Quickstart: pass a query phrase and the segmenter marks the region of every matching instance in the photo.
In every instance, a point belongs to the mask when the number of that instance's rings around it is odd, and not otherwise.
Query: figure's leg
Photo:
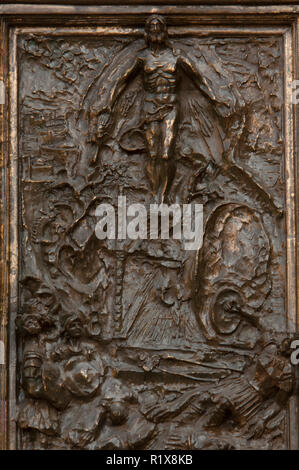
[[[175,127],[177,115],[176,109],[172,109],[162,121],[162,127],[161,131],[162,135],[162,147],[161,158],[165,160],[169,160],[171,156],[171,153],[174,142],[175,132]]]
[[[159,167],[158,163],[159,149],[159,135],[160,129],[159,122],[154,121],[147,124],[145,135],[147,144],[147,149],[149,157],[149,161],[146,168],[149,179],[150,179],[154,194],[158,194],[157,193],[159,186]]]
[[[177,115],[176,109],[173,109],[164,119],[161,125],[162,143],[161,160],[160,167],[161,165],[160,178],[160,189],[161,199],[163,199],[166,193],[170,188],[174,176],[175,168],[171,156],[173,149],[174,142],[175,136],[175,127]]]

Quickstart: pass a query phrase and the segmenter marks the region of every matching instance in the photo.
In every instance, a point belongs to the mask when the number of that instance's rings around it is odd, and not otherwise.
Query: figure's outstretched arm
[[[188,55],[185,51],[180,51],[180,53],[178,61],[178,65],[188,76],[196,86],[199,89],[203,91],[203,78],[199,70],[198,66],[193,58]]]
[[[142,61],[139,57],[133,58],[129,61],[130,62],[125,64],[125,66],[120,66],[116,72],[118,72],[118,79],[117,77],[111,90],[109,107],[112,111],[114,105],[116,101],[122,93],[130,80],[138,70],[141,67]],[[113,77],[110,78],[113,80]]]
[[[116,64],[114,59],[104,72],[101,78],[101,86],[98,92],[98,98],[92,110],[92,114],[96,129],[96,140],[100,139],[106,134],[106,129],[110,126],[112,119],[113,108],[117,100],[124,90],[132,76],[137,72],[141,65],[141,60],[139,57],[128,55]]]
[[[105,111],[112,112],[114,104],[123,91],[129,80],[137,71],[141,65],[141,58],[129,56],[124,58],[121,63],[114,63],[116,58],[112,62],[103,73],[102,81],[102,86],[99,90],[98,95],[99,100],[97,106],[99,112]]]
[[[191,48],[184,46],[178,52],[179,57],[178,64],[192,80],[198,89],[200,89],[214,104],[216,110],[219,115],[224,118],[230,117],[237,112],[243,109],[244,105],[244,101],[238,89],[233,76],[230,72],[224,65],[221,58],[216,54],[215,47],[211,46],[207,49],[203,48],[194,52]]]

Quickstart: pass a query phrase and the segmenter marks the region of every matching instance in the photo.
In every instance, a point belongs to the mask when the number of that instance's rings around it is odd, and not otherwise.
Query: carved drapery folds
[[[229,37],[168,34],[164,17],[154,16],[146,21],[145,37],[113,32],[99,36],[28,34],[18,37],[19,79],[20,166],[22,199],[21,244],[21,303],[16,323],[22,359],[18,422],[24,448],[141,449],[286,448],[286,406],[294,388],[285,323],[284,290],[284,192],[282,126],[283,71],[283,45],[280,36]],[[181,239],[99,240],[95,233],[97,205],[105,202],[117,207],[118,195],[126,196],[128,205],[134,203],[203,204],[204,220],[203,244],[198,252],[185,250]]]

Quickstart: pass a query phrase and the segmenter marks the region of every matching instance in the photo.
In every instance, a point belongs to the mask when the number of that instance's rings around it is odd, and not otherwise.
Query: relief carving
[[[20,384],[18,422],[23,449],[203,449],[286,448],[287,402],[296,389],[290,362],[289,338],[285,326],[284,192],[282,124],[283,78],[282,74],[283,48],[281,37],[229,37],[180,35],[179,29],[169,34],[164,17],[154,15],[145,20],[144,37],[119,34],[59,37],[27,33],[18,40],[18,56],[21,62],[19,96],[22,215],[20,238],[22,250],[21,273],[21,302],[16,324],[19,336]],[[196,252],[185,250],[182,239],[98,239],[95,230],[98,219],[95,208],[101,203],[110,203],[117,211],[119,195],[125,196],[128,204],[142,204],[147,207],[154,203],[203,205],[204,230],[202,247]]]

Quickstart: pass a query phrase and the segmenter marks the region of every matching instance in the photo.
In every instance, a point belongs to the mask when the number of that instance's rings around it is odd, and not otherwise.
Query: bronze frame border
[[[171,31],[172,26],[179,23],[181,32],[187,24],[193,31],[200,25],[199,35],[215,34],[244,35],[259,33],[284,35],[284,91],[285,97],[284,114],[286,193],[286,227],[287,231],[286,248],[287,257],[286,270],[286,311],[289,330],[295,332],[299,330],[298,319],[299,306],[298,301],[298,247],[298,225],[299,193],[297,185],[298,175],[298,156],[297,146],[299,129],[298,122],[298,110],[289,102],[292,91],[291,83],[299,74],[297,54],[299,43],[299,6],[282,5],[269,7],[261,6],[152,6],[96,6],[12,5],[8,4],[0,6],[0,78],[5,84],[6,102],[10,106],[0,105],[0,165],[1,183],[0,220],[0,270],[1,274],[0,315],[0,340],[6,345],[6,365],[0,365],[0,449],[17,449],[17,438],[15,420],[16,379],[15,370],[17,362],[16,341],[14,334],[14,317],[17,310],[18,288],[17,284],[18,266],[18,239],[17,235],[18,207],[18,193],[17,92],[16,38],[18,34],[33,32],[43,34],[64,34],[68,32],[73,35],[80,33],[94,35],[102,33],[102,25],[116,25],[119,32],[126,34],[125,29],[134,25],[137,36],[147,14],[160,13],[167,16]],[[294,397],[290,402],[289,410],[288,443],[291,449],[299,449],[299,419],[298,400]]]

